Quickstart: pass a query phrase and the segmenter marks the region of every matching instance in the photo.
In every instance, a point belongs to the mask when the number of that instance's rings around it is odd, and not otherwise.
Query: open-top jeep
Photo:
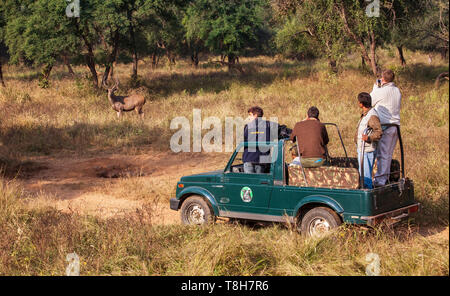
[[[362,188],[362,182],[358,169],[358,159],[348,157],[339,130],[335,124],[325,124],[329,126],[336,126],[346,157],[328,157],[324,165],[318,168],[304,168],[300,165],[291,165],[289,149],[294,143],[286,139],[281,139],[276,142],[243,142],[239,144],[224,169],[216,171],[182,177],[177,184],[176,198],[170,199],[170,209],[181,210],[181,221],[186,224],[202,224],[213,220],[217,217],[224,217],[257,221],[286,222],[295,223],[300,231],[309,235],[322,233],[339,226],[342,222],[372,226],[386,219],[393,223],[419,210],[420,204],[414,201],[413,181],[405,177],[403,148],[399,127],[398,127],[401,161],[393,160],[388,185],[371,189]],[[262,174],[244,173],[242,159],[243,147],[256,147],[269,149],[271,160]]]

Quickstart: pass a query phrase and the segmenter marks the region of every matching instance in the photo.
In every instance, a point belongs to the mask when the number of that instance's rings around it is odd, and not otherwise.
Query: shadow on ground
[[[75,123],[61,128],[45,125],[45,124],[10,127],[0,131],[0,141],[6,149],[17,154],[28,155],[47,155],[61,151],[70,151],[82,153],[89,149],[122,148],[149,145],[156,141],[160,143],[169,143],[169,140],[165,138],[162,128],[157,127],[151,128],[142,123],[135,123],[124,121],[120,122],[119,121],[101,125],[97,124],[79,123]]]

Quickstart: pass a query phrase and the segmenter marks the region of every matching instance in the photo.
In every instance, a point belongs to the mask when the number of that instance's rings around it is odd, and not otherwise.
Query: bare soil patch
[[[23,162],[18,160],[4,159],[0,158],[0,171],[4,177],[9,178],[17,178],[26,179],[30,178],[35,175],[40,171],[48,168],[44,165],[33,161],[27,161]]]
[[[157,200],[152,197],[156,194],[149,194],[143,199],[137,199],[132,196],[133,192],[139,192],[140,188],[134,188],[132,184],[140,182],[150,183],[163,178],[170,181],[166,186],[175,189],[176,183],[181,176],[196,173],[222,168],[225,164],[225,159],[221,156],[210,154],[188,153],[155,152],[151,153],[131,156],[118,154],[111,154],[94,157],[79,158],[67,157],[62,158],[48,157],[37,157],[31,161],[42,169],[34,171],[27,179],[21,180],[26,190],[32,194],[33,199],[29,201],[29,206],[51,206],[63,211],[83,213],[104,217],[123,215],[140,210],[144,207],[148,209],[150,204],[153,212],[152,222],[159,224],[170,224],[179,223],[179,213],[170,210],[168,201],[172,196],[164,196]],[[131,196],[123,192],[131,192]],[[129,190],[123,187],[130,186]],[[157,194],[158,188],[154,188]]]
[[[130,188],[130,194],[122,194],[128,191],[123,184],[138,182],[158,183],[160,179],[169,180],[166,185],[174,189],[181,176],[224,168],[228,155],[189,153],[152,152],[152,153],[130,156],[118,154],[110,154],[96,157],[76,158],[69,158],[39,157],[28,162],[33,164],[27,172],[27,178],[21,179],[26,190],[30,192],[34,198],[28,202],[30,206],[51,206],[63,211],[94,215],[103,218],[130,214],[130,213],[143,211],[151,215],[152,224],[180,224],[179,213],[169,209],[170,194],[166,194],[167,189],[155,188],[155,192],[147,194],[145,199],[137,199],[132,195],[140,189]],[[411,231],[416,234],[427,238],[441,240],[448,237],[448,227],[422,226],[409,229],[402,229],[406,232]],[[164,197],[160,200],[153,197],[161,193]],[[403,232],[400,226],[397,231]]]

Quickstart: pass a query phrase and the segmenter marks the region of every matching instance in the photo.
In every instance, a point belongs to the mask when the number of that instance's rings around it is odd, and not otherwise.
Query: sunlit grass
[[[290,127],[305,117],[308,107],[315,105],[320,109],[322,121],[338,124],[349,155],[356,156],[353,138],[359,115],[356,99],[358,92],[371,90],[374,78],[358,67],[359,58],[350,58],[342,64],[338,75],[330,74],[324,61],[295,62],[267,57],[241,58],[246,74],[228,73],[225,69],[205,63],[195,70],[181,59],[174,68],[151,69],[147,63],[140,63],[141,90],[147,98],[144,121],[131,112],[119,121],[108,103],[105,91],[93,89],[85,76],[88,70],[81,66],[73,67],[78,76],[75,81],[64,74],[65,68],[57,66],[51,77],[51,88],[39,89],[36,71],[10,66],[3,70],[7,88],[0,88],[0,165],[10,176],[21,163],[42,155],[79,157],[104,153],[120,153],[125,155],[169,151],[169,141],[174,131],[169,128],[171,119],[183,115],[192,121],[192,109],[201,109],[202,117],[217,116],[223,123],[226,117],[246,117],[248,108],[253,105],[262,106],[266,117],[277,117],[279,122]],[[306,239],[288,227],[274,226],[252,228],[240,225],[224,224],[198,228],[177,225],[155,226],[151,219],[151,206],[127,218],[105,219],[62,213],[52,209],[27,207],[21,202],[29,197],[16,181],[0,181],[0,275],[64,274],[67,253],[76,252],[81,258],[81,275],[107,274],[172,275],[364,275],[367,264],[365,255],[370,252],[380,254],[382,275],[448,275],[448,234],[432,238],[423,236],[405,227],[402,231],[385,229],[369,231],[347,225],[323,239]],[[398,83],[403,95],[401,117],[407,176],[414,181],[416,199],[423,204],[423,211],[411,222],[413,226],[429,226],[441,231],[448,227],[449,161],[449,96],[448,81],[435,90],[434,77],[449,67],[445,62],[437,58],[429,65],[425,54],[406,52],[407,66],[403,69],[389,52],[379,51],[381,64],[396,70]],[[158,175],[146,182],[137,176],[125,177],[98,190],[115,196],[147,202],[150,206],[160,202],[168,204],[177,180]],[[120,95],[131,91],[129,77],[131,66],[120,64],[114,69],[121,82]],[[336,132],[330,131],[331,141],[329,149],[333,155],[343,155]],[[223,159],[223,166],[230,153],[210,154],[216,163]]]

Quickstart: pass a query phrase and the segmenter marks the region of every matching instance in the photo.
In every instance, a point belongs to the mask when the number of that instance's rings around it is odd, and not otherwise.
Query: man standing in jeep
[[[377,111],[383,130],[383,135],[379,141],[376,155],[377,163],[377,171],[374,180],[375,187],[384,186],[389,178],[392,155],[398,139],[397,128],[394,126],[382,126],[385,124],[391,124],[400,125],[400,117],[401,93],[394,83],[395,76],[393,71],[388,69],[382,72],[382,77],[380,83],[375,84],[370,95],[372,99],[372,107]]]

